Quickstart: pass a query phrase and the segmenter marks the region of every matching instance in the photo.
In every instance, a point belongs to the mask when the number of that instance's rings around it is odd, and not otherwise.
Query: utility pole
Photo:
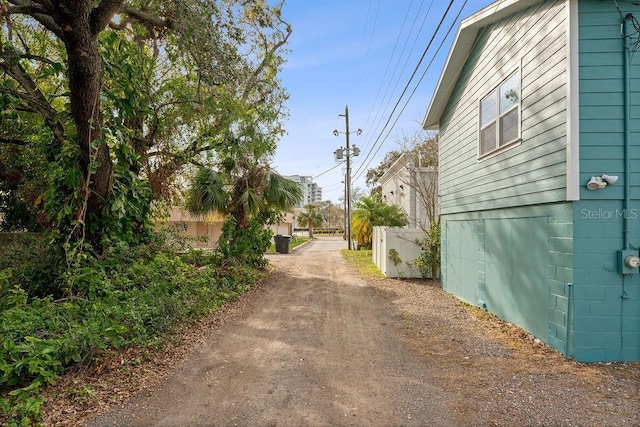
[[[336,160],[341,160],[343,156],[343,152],[346,156],[346,174],[345,178],[346,212],[346,228],[348,244],[348,249],[352,251],[351,226],[351,169],[350,160],[351,156],[359,156],[360,151],[354,144],[353,149],[353,153],[350,145],[349,136],[351,132],[349,130],[349,119],[348,106],[345,106],[345,114],[339,114],[339,117],[345,117],[345,132],[339,132],[336,128],[333,132],[336,137],[341,133],[344,133],[346,137],[346,149],[340,148],[334,152]],[[359,136],[362,132],[361,128],[354,132]]]
[[[346,179],[346,174],[345,176],[345,180],[341,181],[344,185],[344,197],[343,202],[344,218],[343,223],[344,221],[344,229],[343,236],[345,241],[347,238],[347,204]]]
[[[346,138],[346,181],[347,213],[347,217],[348,219],[347,226],[348,250],[352,250],[351,225],[351,182],[350,159],[350,153],[349,130],[349,123],[348,106],[345,106],[345,115],[344,113],[346,130],[345,134]]]

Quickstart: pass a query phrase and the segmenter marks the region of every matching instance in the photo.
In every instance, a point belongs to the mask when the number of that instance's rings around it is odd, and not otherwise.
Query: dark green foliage
[[[260,267],[266,265],[266,260],[264,255],[271,243],[272,232],[263,226],[268,221],[261,215],[258,216],[249,220],[246,227],[237,227],[234,220],[231,218],[227,219],[223,225],[222,234],[218,242],[218,251],[221,257],[228,263],[238,263],[254,267]]]
[[[56,298],[42,295],[41,287],[32,282],[38,293],[26,286],[26,268],[7,267],[6,260],[0,272],[0,410],[0,424],[15,425],[36,423],[39,419],[42,400],[39,389],[50,384],[72,364],[89,362],[105,350],[130,346],[158,345],[169,338],[179,327],[213,311],[257,282],[260,276],[258,270],[226,262],[217,254],[193,250],[179,254],[167,245],[171,234],[158,235],[146,245],[131,246],[121,243],[110,248],[101,259],[85,257],[68,270],[60,268],[56,279],[48,278],[61,293]],[[239,239],[246,242],[248,253],[257,253],[265,237],[249,239],[248,232]],[[244,256],[245,260],[260,266],[262,256],[254,258]],[[37,263],[45,260],[31,259]]]
[[[424,239],[418,240],[415,242],[422,249],[420,256],[415,260],[415,264],[423,277],[430,277],[435,280],[439,278],[441,262],[440,254],[441,250],[441,236],[440,221],[432,221]]]
[[[0,224],[0,232],[29,231],[40,231],[42,228],[38,222],[35,210],[16,195],[16,189],[0,181],[0,210],[3,214]]]
[[[3,249],[0,258],[0,271],[10,269],[12,277],[10,289],[16,286],[25,291],[28,297],[42,297],[51,295],[55,298],[63,297],[64,291],[61,276],[66,268],[65,256],[60,246],[51,243],[51,237],[47,234],[25,233],[0,233],[0,245]],[[9,288],[5,288],[0,281],[0,300],[4,297]]]

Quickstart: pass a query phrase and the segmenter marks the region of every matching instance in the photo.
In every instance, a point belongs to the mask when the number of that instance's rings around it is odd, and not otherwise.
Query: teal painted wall
[[[630,228],[629,238],[630,247],[640,248],[640,141],[640,53],[633,54],[630,70],[631,125],[630,130],[631,151],[629,192],[631,205],[625,208],[624,113],[624,61],[622,40],[620,34],[621,17],[631,13],[640,20],[640,6],[620,1],[620,12],[613,2],[595,1],[579,1],[579,37],[580,181],[585,184],[591,176],[606,174],[620,176],[616,184],[597,191],[586,190],[586,184],[580,187],[580,201],[574,204],[574,242],[573,357],[582,361],[640,361],[640,274],[622,276],[617,270],[617,251],[624,249],[623,228],[627,216]]]
[[[472,304],[485,307],[488,311],[523,328],[544,342],[564,353],[567,333],[567,303],[568,285],[573,279],[572,273],[573,269],[572,207],[570,203],[564,203],[446,215],[441,218],[443,237],[443,288]]]
[[[566,34],[567,8],[565,0],[547,0],[520,11],[480,30],[476,41],[462,70],[440,121],[439,150],[440,196],[440,209],[443,214],[564,201],[566,193]],[[522,143],[493,156],[478,160],[479,101],[493,91],[501,81],[518,69],[521,75],[521,127]]]
[[[526,218],[485,219],[485,241],[484,245],[486,272],[487,309],[504,319],[519,325],[544,341],[548,342],[548,266],[548,217],[543,217]]]
[[[594,1],[579,1],[579,107],[580,121],[580,181],[586,183],[592,175],[600,175],[604,172],[610,175],[618,175],[622,178],[624,171],[624,150],[623,146],[624,128],[624,91],[622,42],[620,34],[621,17],[631,12],[640,20],[640,7],[626,2],[620,2],[621,12],[617,10],[614,2]],[[638,141],[640,134],[640,51],[632,56],[631,79],[632,123],[631,121],[632,161],[640,159],[640,145]],[[605,191],[588,191],[584,185],[580,187],[580,200],[619,200],[624,198],[624,186],[622,179]],[[632,183],[632,197],[636,199],[640,198],[640,171],[636,166],[632,173],[636,175]]]
[[[443,287],[467,301],[481,306],[522,327],[561,352],[580,361],[640,361],[640,274],[622,275],[617,270],[617,251],[640,248],[640,51],[633,55],[630,70],[630,163],[629,182],[625,183],[623,49],[620,34],[621,17],[632,12],[640,21],[640,6],[621,1],[619,12],[614,1],[580,0],[578,4],[579,46],[579,151],[580,201],[564,202],[564,184],[556,185],[566,172],[566,123],[564,75],[566,67],[555,67],[556,73],[536,75],[537,89],[529,95],[523,90],[523,119],[528,116],[528,126],[523,120],[523,140],[520,147],[500,153],[489,161],[478,161],[474,156],[477,139],[473,119],[482,84],[476,70],[488,60],[485,55],[495,55],[495,33],[506,39],[504,28],[513,28],[521,20],[525,29],[533,16],[550,18],[547,9],[566,16],[560,2],[542,2],[540,6],[503,20],[489,31],[480,32],[476,47],[465,66],[440,124],[440,152],[443,248]],[[595,191],[585,189],[590,177],[604,174],[620,176],[617,184]],[[538,36],[562,50],[566,48],[555,34],[564,34],[563,28]],[[534,181],[540,191],[523,191],[522,180]],[[622,230],[626,221],[629,227],[629,246],[625,248]],[[532,71],[527,78],[523,64],[523,87],[536,74]],[[510,191],[499,186],[506,181],[514,183]],[[526,103],[527,96],[540,96],[538,102]],[[519,262],[521,258],[531,259],[525,266]],[[563,27],[567,22],[561,21],[549,20]],[[520,52],[528,51],[526,46],[518,46]],[[625,207],[624,200],[627,194],[630,204]]]
[[[481,267],[478,256],[480,245],[479,225],[483,224],[479,221],[462,221],[448,220],[441,223],[443,238],[442,252],[446,254],[445,258],[447,262],[442,263],[442,279],[445,284],[445,289],[468,303],[475,305],[482,305],[478,302],[484,299],[479,295],[479,291],[476,285],[479,279]]]
[[[622,229],[624,218],[627,213],[623,209],[622,201],[611,201],[593,200],[574,203],[574,279],[573,312],[574,356],[577,361],[640,361],[640,274],[622,276],[617,270],[617,251],[623,247]],[[640,234],[638,216],[640,212],[640,201],[634,201],[628,213],[633,220],[631,224],[631,230],[636,242]]]

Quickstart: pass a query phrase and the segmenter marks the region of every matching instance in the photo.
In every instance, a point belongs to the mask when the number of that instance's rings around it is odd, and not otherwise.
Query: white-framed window
[[[479,102],[480,118],[479,141],[479,158],[520,140],[520,73],[516,71],[508,77],[496,88]]]

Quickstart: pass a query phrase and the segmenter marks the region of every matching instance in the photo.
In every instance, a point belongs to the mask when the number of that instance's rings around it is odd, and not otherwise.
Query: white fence
[[[398,278],[423,277],[413,262],[420,256],[421,249],[415,242],[425,237],[425,233],[420,229],[412,229],[396,227],[373,227],[373,234],[372,245],[373,259],[375,264],[386,277],[393,278]]]

